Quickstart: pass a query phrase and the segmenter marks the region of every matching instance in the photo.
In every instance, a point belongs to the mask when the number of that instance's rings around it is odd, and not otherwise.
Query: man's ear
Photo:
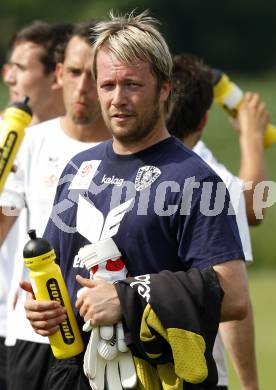
[[[163,82],[160,93],[160,100],[163,102],[167,101],[171,92],[171,88],[172,86],[171,81],[167,81]]]
[[[198,126],[198,127],[197,131],[202,133],[207,123],[208,117],[208,112],[206,111]]]
[[[62,78],[63,72],[63,64],[61,63],[57,63],[54,74],[55,74],[55,89],[58,89],[63,87],[63,82]]]

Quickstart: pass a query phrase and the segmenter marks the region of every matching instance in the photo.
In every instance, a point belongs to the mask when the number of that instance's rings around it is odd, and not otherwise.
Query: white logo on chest
[[[92,243],[112,237],[116,234],[119,228],[121,222],[124,216],[128,210],[134,198],[132,198],[109,211],[105,219],[102,212],[95,207],[92,203],[86,200],[83,196],[79,195],[79,199],[78,204],[76,225],[77,231],[86,238]]]
[[[137,191],[141,191],[148,187],[149,186],[160,176],[161,172],[159,168],[152,166],[146,166],[139,168],[135,180],[135,188]]]
[[[116,185],[117,186],[121,186],[123,184],[124,180],[123,178],[117,178],[113,175],[112,177],[108,177],[104,174],[104,175],[102,179],[101,183],[108,184]]]

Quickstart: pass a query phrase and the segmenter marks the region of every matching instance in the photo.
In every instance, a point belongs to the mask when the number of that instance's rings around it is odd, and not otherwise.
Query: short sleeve
[[[16,157],[14,164],[16,167],[16,172],[10,172],[8,176],[2,193],[0,196],[0,203],[2,207],[7,207],[20,210],[26,206],[26,195],[25,188],[26,172],[28,172],[27,159],[28,161],[28,153],[27,140],[24,139],[22,144]]]
[[[201,269],[220,263],[236,259],[245,259],[235,216],[231,214],[232,208],[228,191],[223,183],[218,176],[212,176],[200,183],[200,187],[194,190],[190,209],[188,215],[184,216],[179,213],[177,224],[177,237],[179,248],[178,252],[179,258],[189,266]],[[184,218],[184,222],[180,220]]]

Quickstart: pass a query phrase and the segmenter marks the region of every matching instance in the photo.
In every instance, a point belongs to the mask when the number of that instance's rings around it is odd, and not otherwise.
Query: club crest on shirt
[[[149,186],[160,176],[161,172],[159,168],[152,166],[146,166],[139,168],[135,180],[135,188],[137,191],[141,191],[148,187]]]

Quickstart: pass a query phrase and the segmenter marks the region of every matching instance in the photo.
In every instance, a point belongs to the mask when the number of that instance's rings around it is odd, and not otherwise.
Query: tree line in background
[[[161,29],[166,37],[173,54],[185,51],[194,53],[204,58],[206,62],[213,66],[229,71],[258,73],[272,70],[276,64],[276,50],[271,45],[274,40],[275,28],[276,2],[272,0],[261,1],[257,0],[234,0],[227,2],[222,2],[218,0],[207,1],[201,0],[172,0],[168,1],[150,0],[94,0],[60,0],[54,3],[44,0],[37,1],[33,0],[1,0],[0,29],[0,62],[4,63],[7,46],[11,37],[16,30],[35,19],[46,20],[52,22],[71,22],[86,20],[90,18],[100,18],[106,16],[110,9],[123,13],[135,8],[139,11],[149,8],[153,16],[157,17],[162,23]]]

